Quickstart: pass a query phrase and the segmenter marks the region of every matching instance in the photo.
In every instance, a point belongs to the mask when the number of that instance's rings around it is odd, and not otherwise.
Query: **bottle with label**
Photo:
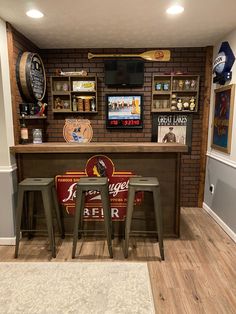
[[[72,109],[73,111],[77,111],[77,102],[75,94],[73,97],[72,105]]]
[[[93,111],[94,112],[96,108],[95,101],[95,100],[96,99],[92,98],[91,105],[91,111]],[[124,104],[124,101],[121,103]],[[124,107],[123,105],[122,109]]]
[[[29,139],[28,134],[28,128],[26,127],[25,120],[25,116],[23,113],[22,116],[20,127],[20,140],[21,144],[27,144]]]

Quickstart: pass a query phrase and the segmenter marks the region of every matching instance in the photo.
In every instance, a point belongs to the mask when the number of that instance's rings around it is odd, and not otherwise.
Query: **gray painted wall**
[[[14,229],[14,207],[16,195],[16,192],[17,182],[16,170],[12,172],[0,172],[0,189],[1,193],[0,214],[0,238],[10,238],[14,237],[15,232]]]
[[[16,189],[16,180],[14,158],[11,158],[9,150],[9,146],[14,145],[13,125],[12,116],[12,105],[11,96],[10,79],[8,54],[6,24],[0,17],[0,244],[8,244],[12,245],[14,241],[14,198]]]
[[[235,234],[235,240],[236,238],[236,131],[236,94],[234,98],[234,105],[233,120],[232,133],[231,150],[229,155],[211,147],[212,128],[213,124],[214,100],[214,90],[222,86],[212,83],[211,98],[211,102],[209,120],[208,145],[208,153],[205,181],[205,189],[204,202],[213,212],[213,218],[215,213]],[[214,46],[214,53],[213,60],[215,60],[222,42],[227,40],[236,56],[236,28],[231,33],[227,35]],[[236,84],[236,61],[232,68],[232,77],[231,81],[227,82],[225,86],[232,84]],[[209,188],[210,184],[215,184],[215,191],[213,195],[210,193]]]
[[[236,233],[236,168],[223,163],[208,156],[207,161],[207,165],[205,187],[205,197],[204,202],[225,222],[232,231]],[[212,183],[214,186],[214,194],[210,194],[209,188]]]

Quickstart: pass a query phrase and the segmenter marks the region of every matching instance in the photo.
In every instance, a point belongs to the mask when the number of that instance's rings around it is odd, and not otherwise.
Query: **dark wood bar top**
[[[126,142],[128,143],[120,142],[95,142],[83,144],[77,143],[48,142],[46,143],[38,144],[34,144],[18,145],[10,147],[10,152],[13,153],[70,153],[134,153],[138,152],[149,153],[174,152],[179,153],[188,151],[187,145],[171,143],[167,143],[163,144],[159,143],[137,142]]]

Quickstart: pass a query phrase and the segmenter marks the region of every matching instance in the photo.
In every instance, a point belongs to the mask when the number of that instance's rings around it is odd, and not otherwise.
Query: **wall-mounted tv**
[[[143,94],[107,94],[106,97],[107,113],[106,126],[111,129],[122,128],[126,129],[141,128],[143,127]]]
[[[119,87],[129,87],[142,86],[144,83],[144,62],[140,60],[108,60],[110,61],[105,61],[105,84],[110,87],[114,86]]]

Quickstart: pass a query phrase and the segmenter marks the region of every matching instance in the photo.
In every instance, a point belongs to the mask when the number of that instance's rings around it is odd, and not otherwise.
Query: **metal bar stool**
[[[58,228],[62,238],[64,238],[64,229],[61,221],[61,217],[54,183],[54,178],[26,178],[18,184],[17,208],[16,211],[16,235],[15,258],[19,257],[18,256],[19,244],[20,239],[21,223],[24,201],[24,192],[30,192],[30,202],[33,203],[33,192],[37,191],[41,192],[43,201],[43,205],[45,214],[48,233],[50,245],[50,248],[52,252],[52,257],[56,257],[55,239],[54,235],[52,217],[52,203],[55,208],[57,222],[58,224]],[[32,220],[32,217],[29,218]]]
[[[101,195],[101,199],[103,208],[104,216],[105,230],[106,234],[109,253],[110,257],[113,258],[112,245],[112,224],[111,213],[109,193],[109,188],[108,181],[106,177],[88,177],[86,178],[81,178],[77,184],[76,198],[75,217],[72,254],[72,258],[75,258],[77,242],[78,238],[78,234],[81,235],[81,231],[83,219],[83,211],[85,203],[85,192],[91,190],[100,191]]]
[[[125,237],[124,254],[126,259],[128,257],[128,253],[129,237],[132,217],[133,211],[134,206],[135,192],[142,191],[149,191],[153,193],[154,207],[156,223],[158,236],[161,259],[164,260],[163,232],[162,223],[162,211],[160,203],[160,188],[159,183],[156,177],[136,177],[134,178],[130,178],[129,182],[128,191],[127,209],[125,225]]]

